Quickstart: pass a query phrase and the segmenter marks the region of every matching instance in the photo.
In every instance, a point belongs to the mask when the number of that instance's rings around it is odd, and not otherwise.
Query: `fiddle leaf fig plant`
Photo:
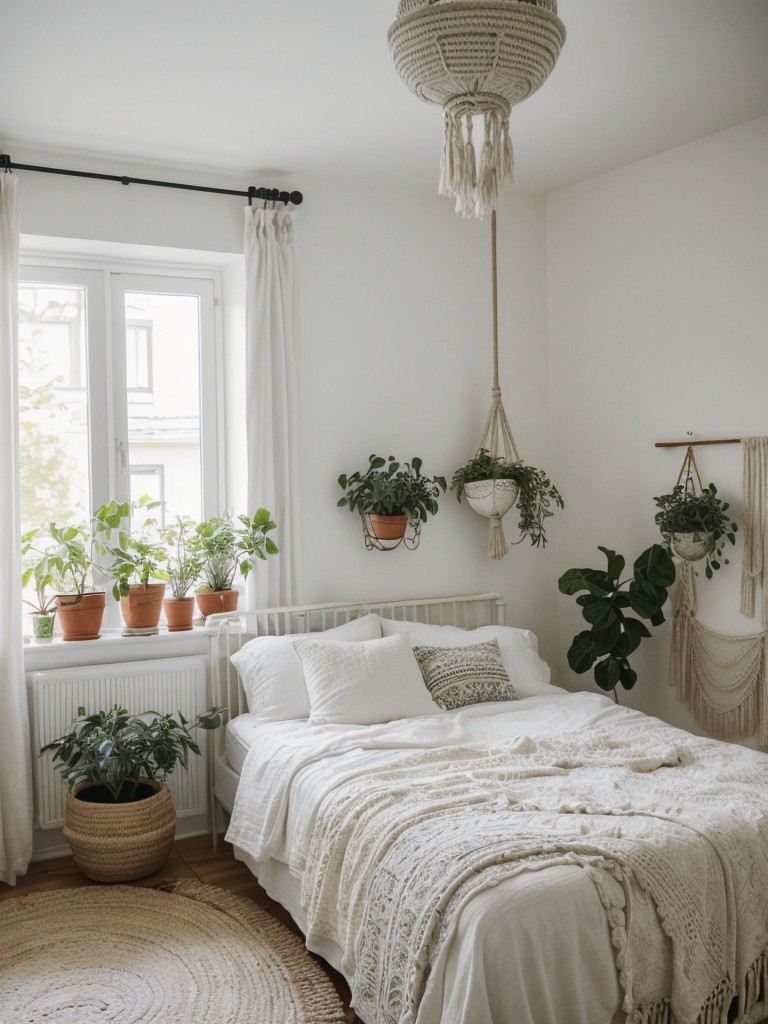
[[[613,691],[619,682],[627,691],[634,686],[638,676],[627,660],[643,639],[651,636],[651,632],[642,620],[648,620],[654,628],[664,622],[663,606],[676,576],[675,566],[668,548],[654,543],[634,561],[632,575],[622,579],[626,563],[624,557],[605,547],[597,548],[607,557],[606,569],[572,568],[563,573],[558,582],[560,592],[567,595],[577,595],[576,600],[589,627],[575,636],[567,653],[568,664],[574,672],[581,674],[593,669],[594,680],[602,690]]]

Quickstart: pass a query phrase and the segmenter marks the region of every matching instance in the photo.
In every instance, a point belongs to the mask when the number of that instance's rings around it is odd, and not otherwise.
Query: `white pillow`
[[[407,636],[394,636],[389,638],[352,643],[340,640],[294,639],[292,643],[302,662],[311,705],[309,725],[333,723],[369,725],[409,717],[440,713],[440,709],[427,690]]]
[[[243,682],[249,710],[260,722],[305,719],[310,716],[310,703],[301,662],[293,647],[291,635],[255,637],[230,657]],[[321,642],[327,642],[325,638],[343,639],[357,642],[381,638],[380,617],[375,614],[368,614],[318,633],[293,634],[297,636],[317,638]]]
[[[498,640],[503,665],[519,698],[567,692],[561,688],[550,684],[551,673],[549,666],[537,654],[537,637],[529,630],[506,626],[489,625],[469,630],[451,626],[443,626],[380,618],[383,637],[399,634],[409,635],[412,646],[461,647],[492,639]]]

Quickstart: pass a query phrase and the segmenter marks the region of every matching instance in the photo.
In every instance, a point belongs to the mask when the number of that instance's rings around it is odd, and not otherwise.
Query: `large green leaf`
[[[658,614],[667,598],[667,592],[664,588],[656,586],[646,579],[640,579],[631,581],[628,591],[631,606],[634,611],[643,618],[651,619]]]
[[[584,574],[587,570],[576,568],[571,568],[561,575],[558,581],[558,587],[561,593],[568,595],[574,595],[587,588]]]
[[[630,666],[625,658],[619,660],[619,680],[624,689],[629,690],[633,687],[637,679],[637,674]]]
[[[602,546],[598,546],[598,549],[605,554],[608,562],[607,572],[613,581],[618,582],[625,566],[625,558],[612,550]]]
[[[620,678],[620,665],[618,659],[609,654],[606,658],[596,664],[594,670],[594,677],[598,686],[607,691],[614,689]]]
[[[596,656],[601,657],[611,652],[614,647],[618,644],[622,636],[621,627],[621,621],[617,619],[611,626],[604,629],[597,629],[593,630],[594,650]]]
[[[619,614],[614,607],[610,599],[606,597],[597,597],[589,595],[582,605],[582,615],[589,623],[599,629],[605,629],[617,622]]]
[[[591,631],[583,631],[575,636],[567,653],[567,658],[569,665],[574,672],[581,674],[589,670],[594,663],[595,659],[593,636]]]
[[[674,583],[676,576],[674,562],[667,548],[658,544],[654,544],[640,555],[634,564],[635,578],[645,577],[654,585],[668,589]]]

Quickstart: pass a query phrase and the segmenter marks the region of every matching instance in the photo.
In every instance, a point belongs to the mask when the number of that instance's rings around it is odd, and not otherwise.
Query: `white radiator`
[[[52,767],[50,752],[38,757],[41,747],[66,732],[81,705],[90,714],[120,704],[133,714],[152,709],[162,714],[181,711],[189,721],[206,707],[206,658],[202,656],[187,657],[32,672],[27,675],[29,691],[37,825],[44,830],[63,826],[65,789],[61,774]],[[194,737],[201,749],[202,756],[190,755],[188,769],[177,768],[168,780],[178,817],[205,814],[207,805],[207,782],[206,731],[198,730]]]

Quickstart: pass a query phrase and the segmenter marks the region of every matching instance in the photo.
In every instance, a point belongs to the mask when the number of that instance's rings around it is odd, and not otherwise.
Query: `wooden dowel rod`
[[[669,442],[656,442],[654,447],[661,448],[684,447],[689,447],[707,445],[732,444],[741,444],[741,438],[731,438],[729,439],[696,440]]]

